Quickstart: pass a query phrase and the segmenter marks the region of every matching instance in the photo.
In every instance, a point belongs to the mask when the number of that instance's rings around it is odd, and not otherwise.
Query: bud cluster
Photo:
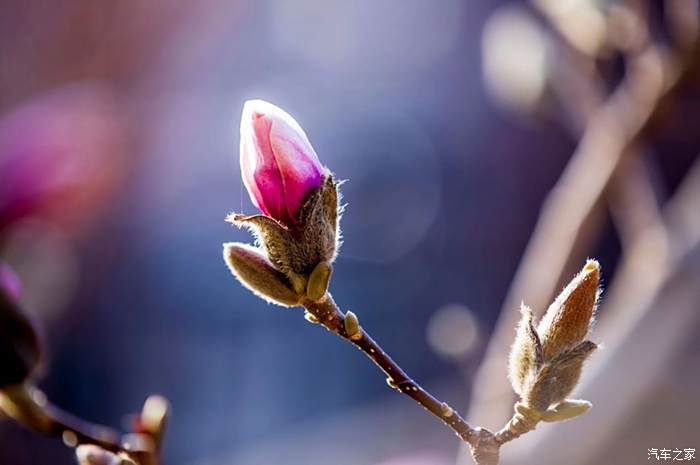
[[[578,382],[584,361],[598,346],[594,343],[585,339],[595,319],[595,311],[599,297],[600,267],[597,261],[589,260],[584,267],[566,287],[550,306],[536,327],[534,323],[532,312],[527,306],[522,306],[522,317],[517,329],[515,341],[511,350],[509,362],[509,378],[516,393],[522,398],[515,408],[516,412],[510,426],[519,434],[533,428],[538,421],[557,421],[580,415],[589,409],[591,405],[588,401],[566,399]]]

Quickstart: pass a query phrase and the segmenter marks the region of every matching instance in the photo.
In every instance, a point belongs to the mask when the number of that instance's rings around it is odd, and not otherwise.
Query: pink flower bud
[[[291,228],[298,226],[300,208],[310,192],[320,187],[326,170],[320,162],[306,135],[298,123],[288,114],[278,107],[261,100],[249,100],[244,105],[241,123],[240,161],[243,180],[252,201],[262,212]]]

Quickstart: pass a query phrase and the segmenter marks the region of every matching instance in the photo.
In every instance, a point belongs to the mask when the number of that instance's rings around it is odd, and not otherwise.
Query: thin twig
[[[25,427],[42,435],[61,438],[67,446],[74,447],[81,445],[93,444],[111,452],[120,452],[124,450],[121,444],[121,434],[111,428],[91,423],[66,412],[48,402],[42,392],[30,386],[20,385],[6,388],[0,394],[0,405],[3,411]]]
[[[140,465],[152,465],[158,463],[158,449],[167,413],[167,404],[164,399],[153,396],[146,403],[140,417],[150,420],[147,430],[130,434],[123,434],[111,428],[92,423],[67,412],[50,403],[45,394],[34,386],[32,372],[37,371],[35,367],[23,367],[25,380],[21,382],[12,381],[0,389],[0,414],[5,415],[31,431],[49,437],[60,438],[66,446],[73,448],[83,445],[94,445],[106,451],[127,456]],[[30,318],[13,299],[12,300],[0,286],[0,314],[11,338],[12,349],[17,351],[16,360],[10,357],[10,363],[40,364],[33,359],[40,360],[41,344],[35,325]],[[31,358],[25,355],[32,351],[38,354]],[[26,360],[21,360],[22,355]]]
[[[111,452],[118,452],[123,451],[120,440],[121,435],[115,430],[111,428],[91,423],[66,412],[54,406],[50,405],[45,408],[47,414],[53,423],[52,428],[54,435],[61,436],[68,446],[74,447],[80,445],[93,444]],[[71,443],[71,434],[74,435],[75,442]]]
[[[356,334],[351,336],[347,333],[344,322],[345,316],[328,293],[321,301],[317,302],[306,300],[304,306],[314,320],[333,333],[354,345],[376,364],[386,375],[389,386],[412,399],[454,431],[457,436],[470,445],[475,462],[479,465],[493,465],[497,463],[500,444],[493,433],[485,429],[472,427],[462,418],[458,412],[436,398],[411,378],[371,337],[367,332],[360,328]]]
[[[358,337],[353,339],[347,333],[344,326],[344,316],[331,296],[327,295],[325,299],[319,302],[307,301],[304,306],[324,327],[357,347],[379,367],[387,377],[387,382],[389,386],[410,397],[452,429],[460,438],[469,443],[473,442],[474,430],[455,410],[448,410],[443,407],[443,402],[437,399],[406,374],[406,373],[371,337],[366,331],[362,330]]]

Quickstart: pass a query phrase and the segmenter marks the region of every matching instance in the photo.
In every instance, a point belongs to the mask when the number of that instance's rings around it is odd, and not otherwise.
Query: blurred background
[[[18,275],[22,303],[43,322],[50,359],[40,385],[54,403],[88,420],[124,429],[149,392],[164,394],[173,406],[163,458],[170,465],[366,464],[431,465],[470,463],[446,427],[387,388],[382,375],[358,352],[304,321],[301,311],[268,306],[233,280],[221,257],[221,243],[252,239],[223,221],[228,212],[256,212],[241,182],[238,161],[238,124],[243,101],[259,97],[283,107],[302,124],[322,161],[342,179],[347,209],[342,221],[344,242],[331,285],[337,303],[359,315],[365,327],[401,365],[421,383],[482,426],[497,430],[507,420],[513,401],[504,366],[521,298],[539,313],[588,256],[600,260],[608,292],[593,339],[608,347],[595,358],[579,393],[597,406],[584,418],[539,430],[505,447],[503,463],[637,464],[647,460],[647,448],[698,448],[700,304],[700,169],[694,166],[700,144],[700,88],[697,76],[697,1],[572,0],[527,2],[442,0],[268,1],[77,0],[68,2],[0,1],[0,261]],[[73,453],[56,440],[39,437],[7,421],[0,423],[0,464],[74,464]],[[547,460],[531,451],[547,449]]]

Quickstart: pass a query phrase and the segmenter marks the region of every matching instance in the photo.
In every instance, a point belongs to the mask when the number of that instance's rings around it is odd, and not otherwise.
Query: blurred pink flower
[[[94,212],[106,193],[110,191],[124,170],[123,164],[124,125],[110,93],[100,86],[82,83],[54,91],[31,100],[0,117],[0,231],[24,216],[47,215],[61,225],[71,225],[86,218],[88,213]]]
[[[15,300],[19,300],[22,290],[22,285],[20,279],[8,265],[1,261],[0,262],[0,288],[8,295]]]
[[[252,201],[265,214],[292,228],[296,227],[300,207],[310,192],[320,187],[325,169],[321,163],[302,128],[291,116],[278,107],[262,100],[250,100],[245,103],[242,114],[241,125],[240,161],[243,180]]]

